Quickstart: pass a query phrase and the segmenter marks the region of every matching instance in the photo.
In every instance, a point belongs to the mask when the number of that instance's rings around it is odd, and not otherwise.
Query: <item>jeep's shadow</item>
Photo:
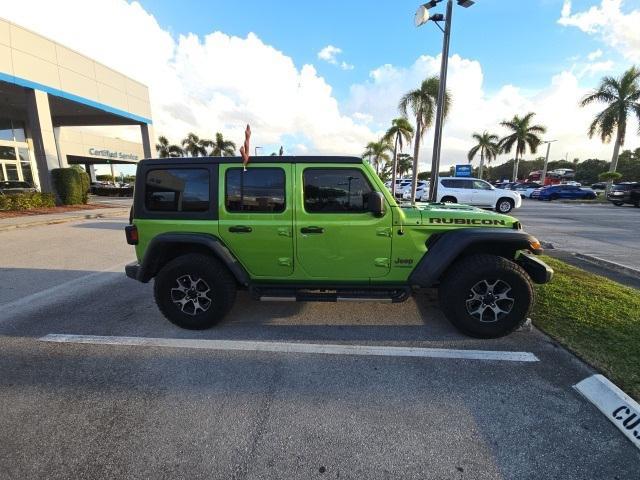
[[[61,285],[49,294],[24,298],[13,291],[4,291],[4,302],[20,301],[19,307],[0,314],[0,334],[15,336],[41,336],[52,333],[117,336],[135,336],[169,338],[298,341],[319,342],[430,342],[437,345],[454,342],[461,346],[473,341],[457,332],[444,317],[438,306],[436,291],[427,289],[416,292],[404,303],[378,303],[360,302],[328,303],[262,302],[253,300],[246,291],[239,291],[235,305],[226,317],[216,326],[208,330],[194,331],[179,328],[165,319],[156,306],[153,297],[153,283],[143,284],[126,278],[122,272],[100,272],[63,270],[12,269],[3,273],[21,285],[32,284],[37,280],[42,287]]]

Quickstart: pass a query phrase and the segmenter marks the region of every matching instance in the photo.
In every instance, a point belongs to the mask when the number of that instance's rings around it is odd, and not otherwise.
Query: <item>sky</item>
[[[404,0],[296,2],[292,1],[146,0],[131,2],[124,0],[0,0],[0,15],[85,54],[149,86],[155,132],[177,143],[189,131],[211,139],[218,130],[240,146],[245,123],[252,124],[252,146],[261,146],[266,154],[284,147],[285,154],[361,154],[367,142],[377,140],[398,114],[397,104],[403,93],[416,88],[424,78],[439,73],[442,34],[432,22],[416,29],[412,19],[419,2]],[[536,113],[535,121],[548,127],[547,139],[554,141],[551,158],[610,158],[614,146],[586,136],[588,125],[599,107],[579,108],[578,101],[606,75],[619,75],[633,64],[640,65],[640,0],[479,0],[469,9],[454,5],[448,84],[454,102],[444,128],[442,166],[467,162],[466,153],[473,146],[472,133],[486,130],[501,135],[507,132],[498,124],[516,114]],[[433,130],[426,132],[420,154],[421,171],[430,166]],[[640,147],[637,122],[628,126],[626,148]],[[138,133],[125,130],[116,133],[124,138]],[[510,156],[502,154],[495,163],[506,161]],[[444,12],[444,1],[432,13]]]

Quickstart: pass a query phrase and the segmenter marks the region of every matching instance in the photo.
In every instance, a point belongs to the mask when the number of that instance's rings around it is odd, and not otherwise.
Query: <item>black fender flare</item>
[[[434,235],[427,240],[428,249],[409,276],[409,283],[414,286],[425,287],[430,287],[438,282],[449,266],[453,264],[460,257],[472,252],[483,253],[494,253],[515,260],[515,252],[522,250],[527,250],[537,255],[543,252],[537,239],[531,235],[520,230],[497,228],[465,228]]]
[[[249,274],[242,265],[222,242],[219,238],[209,234],[181,233],[162,233],[154,237],[149,243],[146,249],[144,257],[136,274],[136,279],[145,283],[150,281],[157,273],[162,265],[161,263],[168,249],[178,246],[198,245],[199,247],[203,247],[224,264],[240,284],[245,286],[249,284]]]

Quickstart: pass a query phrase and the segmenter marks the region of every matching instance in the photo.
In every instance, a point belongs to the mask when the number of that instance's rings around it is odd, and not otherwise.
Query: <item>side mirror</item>
[[[384,208],[385,202],[383,194],[380,192],[372,192],[369,196],[369,209],[375,217],[380,217],[384,216],[385,212]]]

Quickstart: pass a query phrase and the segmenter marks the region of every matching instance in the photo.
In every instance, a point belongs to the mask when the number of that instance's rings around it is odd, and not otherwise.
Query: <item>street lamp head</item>
[[[473,0],[457,0],[457,4],[465,8],[469,8],[471,6],[475,3]]]
[[[421,5],[417,10],[414,17],[414,22],[416,27],[419,27],[424,24],[429,20],[429,13],[428,9],[425,5]]]

